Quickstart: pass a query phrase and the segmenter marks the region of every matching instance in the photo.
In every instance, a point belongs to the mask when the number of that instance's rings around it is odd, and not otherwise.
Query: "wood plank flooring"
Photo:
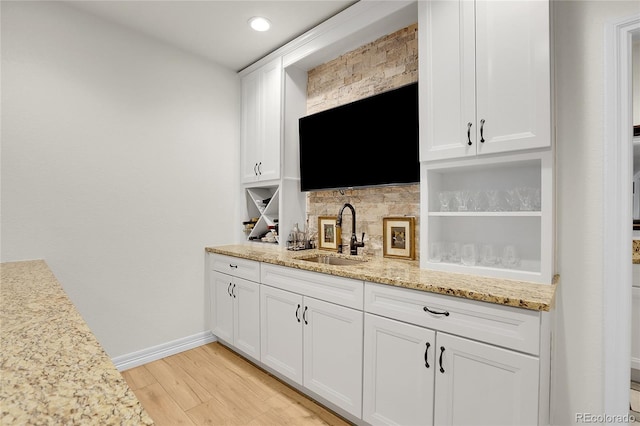
[[[198,425],[239,425],[258,426],[281,425],[325,425],[346,426],[350,424],[300,393],[247,361],[220,344],[215,342],[122,372],[123,376],[157,426]]]

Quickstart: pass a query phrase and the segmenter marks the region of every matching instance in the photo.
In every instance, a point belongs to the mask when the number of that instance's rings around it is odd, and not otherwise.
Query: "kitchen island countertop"
[[[549,311],[553,305],[559,277],[555,276],[552,284],[544,284],[463,274],[420,269],[418,261],[400,260],[377,257],[367,258],[365,263],[346,267],[309,262],[300,258],[329,253],[319,250],[291,251],[272,245],[253,243],[211,247],[204,248],[207,252],[225,255],[339,276],[441,294],[538,311]],[[348,258],[365,258],[362,256],[342,255]]]
[[[149,425],[153,423],[123,378],[117,370],[44,261],[9,262],[1,264],[0,309],[0,424],[20,424]]]

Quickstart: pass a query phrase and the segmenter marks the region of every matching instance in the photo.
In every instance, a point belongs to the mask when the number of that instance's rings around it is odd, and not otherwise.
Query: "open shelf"
[[[427,237],[421,241],[421,268],[431,269],[537,282],[550,284],[552,279],[552,209],[551,158],[547,152],[469,159],[432,164],[428,163],[422,164],[422,179],[421,196],[428,209],[421,213]],[[465,260],[460,259],[463,251],[466,255]]]

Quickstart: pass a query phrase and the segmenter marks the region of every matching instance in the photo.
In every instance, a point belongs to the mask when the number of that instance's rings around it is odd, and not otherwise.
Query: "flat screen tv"
[[[300,118],[299,123],[299,143],[301,191],[366,187],[384,185],[399,185],[419,182],[418,101],[418,82],[337,107]]]

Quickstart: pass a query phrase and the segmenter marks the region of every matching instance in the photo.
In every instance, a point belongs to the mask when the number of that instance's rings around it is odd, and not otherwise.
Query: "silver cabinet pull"
[[[483,120],[482,118],[480,122],[481,123],[480,130],[480,135],[481,137],[480,142],[483,143],[485,142],[485,140],[483,136],[483,130],[485,122],[484,118]]]
[[[467,126],[467,130],[468,144],[470,147],[472,144],[472,142],[470,138],[470,135],[472,124],[471,122],[468,122]]]

